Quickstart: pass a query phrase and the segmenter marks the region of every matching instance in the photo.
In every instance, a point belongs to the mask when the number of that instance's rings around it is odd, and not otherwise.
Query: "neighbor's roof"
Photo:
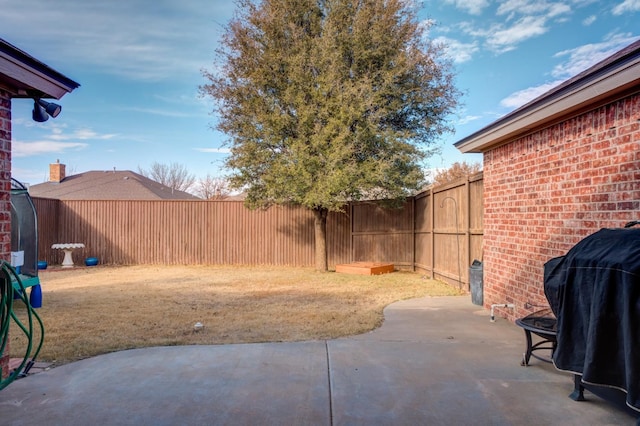
[[[0,84],[12,93],[13,97],[38,97],[59,99],[81,85],[55,70],[23,51],[0,38]]]
[[[65,177],[61,182],[48,182],[29,186],[29,192],[32,197],[49,198],[65,200],[199,200],[199,198],[185,192],[174,190],[157,182],[132,171],[90,171]]]
[[[557,122],[561,119],[585,111],[605,102],[640,91],[640,41],[637,41],[581,73],[559,85],[544,94],[480,130],[462,139],[454,144],[462,153],[480,153],[496,147],[531,131]]]

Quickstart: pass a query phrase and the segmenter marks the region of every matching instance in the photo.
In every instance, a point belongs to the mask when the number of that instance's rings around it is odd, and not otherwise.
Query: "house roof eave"
[[[23,51],[0,38],[0,74],[3,78],[5,86],[9,86],[15,97],[39,97],[60,99],[61,97],[79,87],[78,83],[60,73]]]

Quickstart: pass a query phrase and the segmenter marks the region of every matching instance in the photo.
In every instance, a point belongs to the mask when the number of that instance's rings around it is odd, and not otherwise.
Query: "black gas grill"
[[[545,264],[544,290],[551,310],[541,317],[540,312],[518,320],[520,326],[546,339],[551,345],[553,364],[560,370],[575,374],[576,389],[572,395],[573,399],[583,399],[582,391],[584,387],[602,396],[597,390],[616,391],[632,412],[640,416],[640,228],[621,229],[603,229],[587,237],[574,246],[565,256],[552,259]],[[527,365],[532,352],[537,348],[529,343],[523,364]]]

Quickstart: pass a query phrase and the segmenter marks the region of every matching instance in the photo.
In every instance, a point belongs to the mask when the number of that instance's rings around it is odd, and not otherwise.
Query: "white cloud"
[[[179,118],[190,117],[194,114],[189,114],[181,111],[175,110],[158,109],[148,108],[144,108],[133,107],[129,108],[124,108],[129,111],[137,112],[154,115]]]
[[[468,43],[464,43],[457,40],[441,36],[435,39],[434,42],[445,46],[445,54],[455,63],[461,63],[466,62],[472,59],[472,55],[479,50],[478,43],[476,42]]]
[[[67,70],[71,67],[88,66],[103,73],[121,76],[131,79],[153,81],[176,78],[187,73],[199,74],[201,68],[209,66],[214,58],[214,47],[221,32],[221,26],[232,13],[234,2],[214,2],[203,0],[184,2],[160,1],[156,2],[124,1],[92,2],[81,0],[58,0],[54,2],[44,2],[40,0],[0,0],[0,26],[5,34],[11,34],[9,42],[28,51],[36,57],[55,58],[46,61],[56,69],[57,64],[64,63]]]
[[[567,61],[556,66],[551,72],[554,77],[566,79],[576,75],[592,66],[596,63],[610,56],[624,47],[640,39],[640,36],[633,36],[629,34],[609,34],[602,43],[587,44],[576,48],[562,51],[555,54],[554,57],[568,57]]]
[[[499,5],[496,11],[497,16],[506,16],[502,22],[492,24],[486,29],[475,29],[468,23],[462,23],[458,26],[462,31],[472,36],[485,39],[487,47],[498,54],[513,50],[521,43],[527,40],[547,33],[550,29],[548,23],[552,21],[557,23],[566,21],[565,15],[571,14],[571,9],[567,4],[558,2],[550,2],[543,0],[507,0]]]
[[[496,52],[501,53],[515,49],[516,45],[526,40],[546,33],[549,29],[545,26],[546,22],[546,18],[542,16],[535,17],[533,16],[527,16],[520,19],[513,25],[509,28],[503,29],[497,29],[500,27],[495,27],[488,32],[487,43],[490,49]]]
[[[500,4],[496,12],[496,16],[509,15],[500,22],[494,23],[487,28],[481,29],[475,28],[470,22],[462,22],[458,24],[459,30],[475,38],[484,39],[488,49],[498,54],[514,50],[521,42],[543,35],[549,31],[549,21],[560,22],[565,20],[564,16],[572,11],[565,3],[551,3],[544,1],[518,0],[509,0]]]
[[[549,6],[548,11],[545,15],[550,18],[554,18],[561,15],[569,13],[571,13],[571,9],[568,5],[561,3],[554,3]]]
[[[513,14],[516,13],[523,15],[528,15],[536,13],[540,13],[546,9],[546,2],[542,1],[516,0],[508,0],[500,4],[496,12],[497,16]]]
[[[77,142],[59,142],[47,140],[42,141],[29,142],[15,141],[12,142],[12,157],[26,157],[54,153],[61,153],[68,150],[77,150],[86,148],[89,144]]]
[[[110,133],[101,134],[96,132],[89,128],[79,128],[69,132],[68,130],[69,126],[65,123],[55,122],[48,122],[46,125],[44,124],[37,123],[37,125],[43,132],[47,132],[49,133],[41,138],[46,140],[61,141],[90,140],[106,140],[114,138],[118,136],[118,134]]]
[[[501,100],[500,105],[507,108],[514,109],[519,107],[534,99],[550,90],[560,84],[564,80],[557,80],[552,82],[546,83],[538,86],[532,87],[518,91]]]
[[[585,26],[589,26],[594,23],[597,19],[597,16],[595,15],[591,15],[583,20],[582,23]]]
[[[100,134],[90,129],[78,129],[71,134],[67,139],[76,139],[85,140],[89,139],[96,140],[108,140],[114,138],[118,136],[117,134]]]
[[[640,0],[626,0],[621,3],[615,6],[612,10],[612,15],[621,15],[628,12],[632,12],[631,13],[640,11]]]
[[[454,5],[458,9],[466,11],[471,14],[476,15],[480,15],[485,8],[490,5],[488,0],[445,0],[445,3]]]
[[[81,140],[106,140],[111,139],[117,137],[117,134],[100,134],[90,129],[77,129],[70,133],[65,133],[63,129],[64,126],[56,126],[51,128],[51,134],[47,138],[56,141]]]
[[[195,151],[203,152],[208,153],[216,153],[227,154],[231,152],[232,151],[228,148],[194,148]]]
[[[500,101],[500,105],[504,107],[514,109],[523,105],[552,89],[568,79],[584,71],[598,62],[610,56],[624,47],[632,43],[640,38],[640,36],[632,36],[629,34],[609,34],[602,43],[587,44],[573,49],[558,52],[553,57],[563,57],[567,56],[568,60],[563,63],[556,66],[550,74],[558,80],[521,90],[510,95],[506,98]]]
[[[45,154],[56,153],[60,153],[70,150],[79,150],[89,147],[89,141],[108,140],[118,137],[120,135],[113,133],[106,133],[102,134],[94,131],[88,128],[78,128],[69,132],[67,123],[53,122],[47,122],[47,124],[36,123],[39,130],[37,131],[43,135],[32,138],[35,140],[18,140],[14,139],[12,142],[12,157],[27,157]],[[30,126],[32,122],[27,121],[24,123]]]
[[[572,12],[568,4],[535,0],[508,0],[505,2],[501,3],[496,12],[497,16],[505,15],[509,15],[508,19],[512,19],[516,15],[543,15],[548,18],[552,18],[564,14]]]
[[[466,115],[466,116],[461,118],[457,123],[459,125],[464,125],[482,118],[481,116],[473,115]]]

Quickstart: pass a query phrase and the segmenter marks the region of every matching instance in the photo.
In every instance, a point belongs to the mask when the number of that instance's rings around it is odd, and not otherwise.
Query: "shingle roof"
[[[29,192],[32,197],[49,198],[65,200],[172,200],[199,200],[199,198],[185,192],[172,189],[132,171],[91,171],[65,177],[61,182],[48,182],[30,186]]]

